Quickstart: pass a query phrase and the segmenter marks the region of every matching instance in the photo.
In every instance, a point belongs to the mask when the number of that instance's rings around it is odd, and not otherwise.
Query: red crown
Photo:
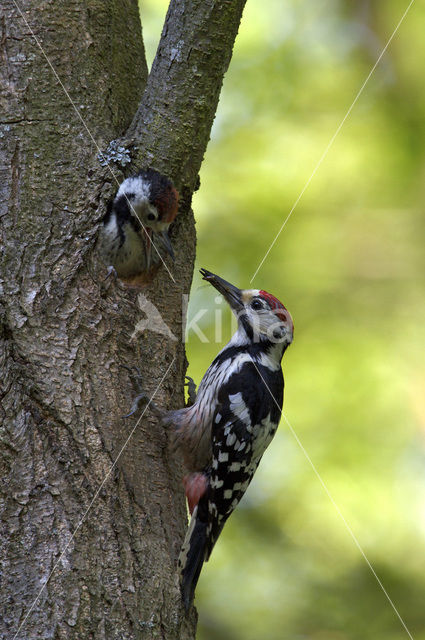
[[[292,321],[291,317],[285,306],[274,296],[263,290],[259,291],[260,296],[267,300],[270,306],[275,313],[276,316],[283,321],[287,321],[288,320]]]

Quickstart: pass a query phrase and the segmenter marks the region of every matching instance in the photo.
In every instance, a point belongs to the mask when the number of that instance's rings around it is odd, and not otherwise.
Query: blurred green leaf
[[[251,285],[251,279],[408,4],[389,0],[268,1],[249,0],[224,88],[194,203],[198,236],[197,266],[208,268],[240,286],[263,288],[278,296],[293,313],[296,339],[283,360],[286,383],[284,413],[415,639],[425,639],[425,375],[423,349],[425,335],[424,180],[425,85],[420,61],[425,57],[424,4],[415,3]],[[232,515],[201,577],[197,594],[200,640],[401,640],[409,637],[380,587],[284,419],[239,509]],[[195,275],[189,313],[208,308],[201,327],[211,342],[204,344],[192,332],[188,344],[189,372],[197,381],[231,334],[230,321],[223,323],[223,335],[215,341],[216,292]],[[153,0],[141,4],[151,61],[159,35],[167,3]]]

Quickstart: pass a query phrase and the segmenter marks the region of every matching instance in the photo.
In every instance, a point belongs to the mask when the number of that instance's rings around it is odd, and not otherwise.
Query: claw
[[[129,413],[122,416],[122,418],[128,418],[132,416],[137,410],[139,407],[139,403],[143,400],[146,404],[149,400],[148,395],[144,393],[139,395],[134,399],[134,400]]]
[[[109,265],[107,268],[107,274],[105,278],[104,277],[104,282],[106,281],[112,276],[115,281],[118,279],[118,275],[116,270],[113,265]]]
[[[184,386],[187,386],[188,390],[188,405],[190,406],[194,404],[196,400],[197,395],[196,390],[196,385],[193,379],[189,376],[185,376],[185,380],[187,380],[188,381],[184,383]]]
[[[121,367],[125,369],[129,372],[129,376],[131,380],[135,385],[140,392],[142,389],[141,385],[142,375],[139,367],[135,366],[129,366],[124,364],[120,364]]]
[[[123,418],[127,418],[131,416],[136,412],[139,407],[140,402],[143,400],[145,403],[149,401],[149,398],[147,394],[142,388],[141,382],[142,376],[139,368],[135,366],[131,367],[127,365],[121,364],[120,366],[125,369],[129,372],[129,376],[133,384],[137,388],[138,394],[135,398],[128,414],[122,416]]]
[[[115,268],[111,265],[107,267],[107,274],[101,281],[101,287],[103,291],[107,292],[113,284],[117,285],[119,282],[117,271],[116,272]]]
[[[146,404],[149,403],[149,407],[156,416],[162,418],[164,413],[150,398],[148,394],[143,389],[141,381],[142,381],[142,375],[140,369],[135,366],[131,367],[127,365],[121,364],[120,366],[129,372],[129,376],[134,386],[136,387],[138,394],[135,398],[128,414],[122,416],[122,418],[128,418],[135,414],[139,407],[139,405],[142,401]]]

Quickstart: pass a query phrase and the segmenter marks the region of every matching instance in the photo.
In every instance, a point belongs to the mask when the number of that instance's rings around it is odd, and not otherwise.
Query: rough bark
[[[126,421],[120,417],[130,405],[133,390],[123,364],[141,366],[147,392],[153,393],[171,364],[155,399],[162,407],[182,406],[185,357],[182,341],[182,294],[189,293],[195,249],[194,223],[190,204],[244,3],[207,0],[171,3],[157,56],[142,99],[147,73],[136,0],[24,0],[19,6],[95,140],[95,145],[41,52],[13,0],[4,1],[0,10],[1,107],[0,136],[1,265],[0,354],[1,427],[0,432],[0,638],[183,638],[195,637],[195,613],[184,617],[176,577],[176,561],[187,521],[178,462],[168,450],[168,437],[148,411],[132,434],[138,416]],[[143,294],[156,306],[177,340],[148,330],[134,331],[144,316],[137,302],[138,292],[115,284],[107,285],[95,251],[98,224],[104,212],[105,201],[117,187],[109,170],[100,168],[95,156],[120,135],[138,144],[138,162],[159,168],[172,177],[184,196],[180,213],[172,233],[177,261],[171,269],[175,283],[163,268]],[[130,439],[116,463],[116,459],[130,434]],[[118,180],[123,174],[113,167]]]
[[[177,176],[179,184],[183,184],[192,192],[195,187],[198,174],[208,141],[218,101],[224,75],[230,62],[233,45],[238,29],[245,0],[182,0],[171,2],[164,26],[160,43],[141,103],[129,131],[140,140],[144,158],[157,164],[159,169],[168,168],[173,176]]]

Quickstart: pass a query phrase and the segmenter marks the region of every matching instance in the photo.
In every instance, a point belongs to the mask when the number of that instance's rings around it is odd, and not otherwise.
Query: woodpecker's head
[[[152,247],[152,241],[158,247],[163,247],[174,260],[174,253],[168,233],[169,227],[177,215],[179,195],[170,179],[153,169],[148,168],[141,171],[136,175],[128,178],[122,182],[113,201],[112,210],[116,214],[118,219],[125,220],[131,219],[132,224],[144,240],[146,249],[147,269],[151,265]]]
[[[214,286],[223,296],[238,319],[239,325],[243,327],[250,341],[255,342],[267,341],[273,343],[282,343],[285,348],[292,342],[294,328],[291,315],[282,303],[274,296],[262,290],[253,289],[241,290],[218,276],[202,268],[200,271],[204,279]]]

